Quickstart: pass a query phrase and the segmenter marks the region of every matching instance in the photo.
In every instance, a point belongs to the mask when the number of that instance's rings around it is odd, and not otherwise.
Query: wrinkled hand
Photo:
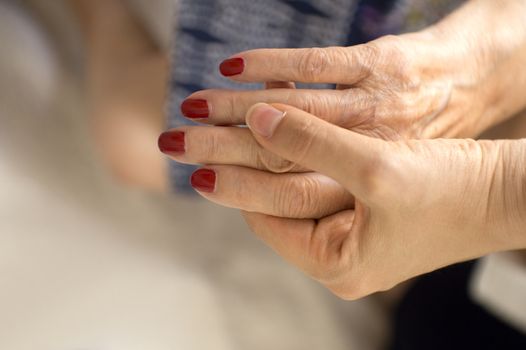
[[[441,136],[472,136],[475,132],[464,116],[469,110],[472,116],[478,90],[479,71],[476,59],[459,67],[461,59],[454,49],[448,48],[450,54],[443,53],[445,49],[437,45],[437,38],[428,31],[408,35],[384,37],[366,44],[350,47],[311,48],[307,49],[262,49],[243,52],[222,64],[227,66],[232,60],[241,64],[242,72],[229,78],[242,82],[281,82],[326,83],[337,84],[337,89],[277,89],[254,91],[205,90],[191,95],[183,111],[190,117],[202,117],[204,114],[195,114],[191,108],[192,100],[206,100],[209,111],[208,118],[200,121],[226,125],[244,124],[244,117],[249,107],[258,102],[289,104],[313,114],[334,124],[366,135],[392,140],[403,138],[431,138]],[[451,123],[461,123],[452,129]]]
[[[359,46],[304,49],[264,49],[242,52],[223,62],[221,69],[223,73],[238,82],[269,82],[270,90],[246,91],[207,90],[194,93],[183,105],[183,111],[188,117],[214,125],[244,125],[246,112],[255,103],[284,103],[306,111],[331,123],[362,134],[389,140],[409,138],[472,137],[512,116],[526,107],[523,91],[526,84],[526,72],[523,68],[526,57],[526,3],[521,0],[494,1],[474,0],[468,2],[438,23],[420,32],[396,36],[387,36]],[[236,165],[249,166],[257,162],[257,168],[280,172],[300,170],[293,164],[265,151],[250,138],[242,136],[239,130],[188,128],[186,157],[177,157],[178,161],[193,163],[205,160],[220,165],[224,157],[216,152],[208,153],[210,143],[234,154],[230,158]],[[336,84],[338,89],[294,89],[294,82]]]
[[[186,116],[203,123],[218,125],[242,125],[249,107],[259,102],[288,104],[306,111],[331,123],[362,134],[387,140],[464,136],[473,137],[488,127],[490,123],[481,117],[485,108],[481,100],[483,87],[479,82],[484,77],[481,62],[453,45],[441,44],[434,30],[398,36],[387,36],[363,45],[344,47],[297,49],[259,49],[241,53],[223,63],[223,72],[233,73],[224,67],[233,62],[241,73],[229,77],[240,82],[270,82],[270,89],[253,91],[205,90],[193,94],[183,103],[182,110]],[[180,162],[193,163],[206,161],[213,164],[223,164],[227,153],[233,164],[278,172],[304,170],[262,149],[252,138],[245,136],[246,130],[235,128],[224,129],[196,127],[188,127],[184,129],[188,142],[185,156],[176,158]],[[337,89],[295,89],[293,82],[337,84]],[[219,148],[210,155],[211,144]]]
[[[344,298],[354,299],[392,286],[406,279],[442,266],[500,250],[525,247],[525,141],[480,142],[460,140],[402,141],[409,138],[473,136],[524,108],[524,96],[518,86],[524,86],[526,71],[522,68],[526,53],[523,16],[526,6],[519,1],[471,1],[439,25],[420,33],[385,37],[364,45],[346,48],[283,50],[255,50],[242,53],[223,64],[223,72],[239,82],[269,82],[267,91],[234,91],[208,90],[195,93],[182,105],[186,116],[212,125],[239,125],[248,122],[250,129],[237,127],[182,127],[163,134],[160,139],[161,149],[179,162],[210,164],[192,175],[192,184],[205,197],[220,204],[242,209],[252,229],[280,254]],[[337,83],[337,90],[295,90],[294,82]],[[273,112],[264,104],[248,110],[258,102],[272,103],[280,112]]]
[[[526,177],[526,141],[477,142],[472,140],[420,140],[389,142],[347,131],[290,106],[258,104],[248,112],[247,122],[257,142],[266,149],[318,173],[298,174],[274,174],[233,166],[211,166],[196,172],[198,189],[204,197],[224,205],[234,206],[241,202],[253,204],[259,212],[276,212],[276,204],[283,213],[295,207],[314,209],[332,205],[333,198],[324,191],[317,193],[315,188],[325,181],[344,188],[348,195],[347,209],[316,219],[291,219],[250,212],[243,213],[252,230],[288,261],[298,266],[338,295],[347,299],[355,299],[377,291],[388,289],[406,279],[441,267],[496,251],[526,247],[525,181]],[[289,185],[308,184],[312,187],[292,188],[282,186],[283,176],[312,176],[312,181],[285,180]],[[276,195],[280,200],[268,198]]]
[[[217,125],[232,125],[243,124],[245,115],[249,107],[258,102],[288,104],[313,114],[334,124],[367,135],[389,140],[405,138],[472,137],[520,111],[526,106],[521,88],[526,84],[526,72],[523,68],[526,57],[526,3],[521,0],[494,1],[474,0],[466,3],[444,19],[420,32],[396,36],[386,36],[359,46],[300,49],[260,49],[240,53],[221,63],[221,72],[237,82],[270,82],[277,90],[248,92],[212,90],[198,92],[189,97],[183,109],[187,116]],[[294,82],[336,84],[338,90],[293,90]],[[201,108],[192,108],[198,100]]]

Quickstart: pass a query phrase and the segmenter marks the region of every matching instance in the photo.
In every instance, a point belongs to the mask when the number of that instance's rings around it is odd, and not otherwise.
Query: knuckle
[[[380,95],[375,93],[371,93],[361,88],[357,88],[350,90],[343,90],[340,95],[337,105],[340,106],[341,111],[340,113],[342,122],[341,124],[345,127],[364,134],[370,126],[376,125],[377,119],[382,117],[380,112],[382,107]]]
[[[275,200],[274,207],[276,212],[279,216],[299,218],[308,217],[311,213],[315,211],[318,205],[319,183],[306,177],[301,181],[299,181],[295,178],[290,178],[280,182],[280,187],[275,193],[274,202]]]
[[[370,266],[362,259],[359,256],[358,250],[351,254],[345,253],[344,246],[347,241],[347,235],[340,236],[327,227],[322,224],[315,229],[309,243],[307,256],[309,260],[305,264],[307,273],[313,278],[322,284],[334,294],[340,298],[347,300],[356,300],[379,290],[376,285],[376,279],[374,275],[366,272],[370,270]]]
[[[299,74],[306,80],[311,81],[316,81],[327,69],[330,63],[330,59],[328,54],[326,50],[321,48],[311,48],[303,50],[300,56],[298,67]]]
[[[421,74],[416,74],[417,67],[415,67],[413,56],[414,57],[419,55],[415,52],[408,52],[407,45],[404,44],[404,40],[398,36],[394,35],[387,35],[366,45],[371,52],[376,51],[374,62],[376,66],[381,66],[382,70],[387,77],[394,77],[397,79],[391,79],[392,83],[401,82],[405,84],[414,85],[418,82]]]
[[[383,57],[381,58],[389,59],[393,55],[397,57],[403,53],[403,46],[404,40],[400,36],[396,35],[389,34],[379,38],[369,43],[364,45],[378,58]]]
[[[352,271],[342,258],[342,251],[343,240],[332,232],[332,230],[322,227],[315,230],[312,236],[308,249],[308,255],[310,260],[309,269],[310,275],[315,279],[326,285],[334,285],[336,281],[342,280],[342,276],[348,275]]]
[[[336,114],[336,111],[341,107],[340,103],[343,101],[338,101],[340,96],[334,97],[330,95],[324,95],[320,96],[312,95],[307,95],[302,97],[295,105],[302,110],[312,114],[320,118],[325,119],[332,113]]]
[[[377,65],[380,58],[380,54],[381,50],[374,42],[370,42],[372,43],[363,44],[356,48],[354,57],[351,57],[351,61],[350,66],[355,70],[359,72],[359,76],[363,79],[371,75],[375,70]]]

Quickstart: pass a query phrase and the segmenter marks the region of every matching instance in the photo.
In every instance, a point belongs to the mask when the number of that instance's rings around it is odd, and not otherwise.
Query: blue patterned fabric
[[[172,66],[171,91],[169,102],[169,128],[192,123],[180,115],[180,104],[192,92],[207,88],[225,88],[250,89],[259,88],[259,85],[233,83],[219,74],[218,67],[221,61],[238,52],[255,48],[288,48],[339,45],[346,45],[349,26],[356,4],[355,0],[261,0],[257,1],[237,0],[180,0],[178,26],[176,33]],[[195,167],[170,162],[172,183],[177,192],[190,192],[188,178]]]
[[[450,11],[451,5],[460,2],[452,0],[433,0],[433,6],[424,6],[423,9],[434,8],[432,11],[419,16],[418,3],[427,3],[420,0],[260,0],[256,1],[238,0],[180,0],[177,27],[175,31],[170,87],[168,128],[193,123],[181,116],[180,105],[190,93],[207,88],[255,89],[261,86],[252,84],[237,84],[219,75],[218,66],[221,61],[238,52],[255,48],[285,48],[343,46],[365,42],[386,34],[399,32],[404,29],[404,23],[413,23],[408,29],[415,29],[414,18],[419,19],[421,24],[426,24],[441,17],[445,8]],[[170,175],[174,190],[185,193],[192,192],[188,180],[195,167],[170,162]],[[412,16],[413,22],[407,20],[407,16]]]

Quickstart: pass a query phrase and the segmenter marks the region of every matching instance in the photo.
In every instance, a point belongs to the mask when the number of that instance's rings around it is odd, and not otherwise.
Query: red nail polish
[[[234,76],[240,74],[244,71],[245,65],[244,59],[242,58],[233,58],[225,60],[220,64],[220,70],[221,74],[227,77]]]
[[[216,175],[215,171],[208,169],[199,169],[192,174],[191,179],[191,184],[193,188],[199,191],[209,193],[214,192],[215,188],[216,179]]]
[[[202,99],[188,99],[182,102],[181,109],[182,113],[185,117],[193,119],[200,119],[209,117],[209,109],[207,101]]]
[[[161,134],[158,140],[158,146],[161,152],[169,154],[180,154],[185,152],[185,133],[180,131],[168,131]]]

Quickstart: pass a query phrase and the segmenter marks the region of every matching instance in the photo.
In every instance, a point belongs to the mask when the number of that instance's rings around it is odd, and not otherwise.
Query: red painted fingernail
[[[168,131],[161,134],[158,140],[158,146],[161,152],[168,154],[179,154],[185,152],[185,133],[180,131]]]
[[[185,117],[195,119],[209,118],[209,112],[208,101],[201,99],[188,99],[182,102],[181,109],[182,113]]]
[[[244,59],[242,58],[233,58],[225,60],[220,64],[220,70],[221,74],[227,77],[234,76],[240,74],[244,71],[245,65]]]
[[[207,192],[209,193],[214,192],[215,188],[216,179],[216,175],[215,171],[208,169],[199,169],[192,174],[191,179],[191,184],[193,188],[199,191],[203,192]]]

